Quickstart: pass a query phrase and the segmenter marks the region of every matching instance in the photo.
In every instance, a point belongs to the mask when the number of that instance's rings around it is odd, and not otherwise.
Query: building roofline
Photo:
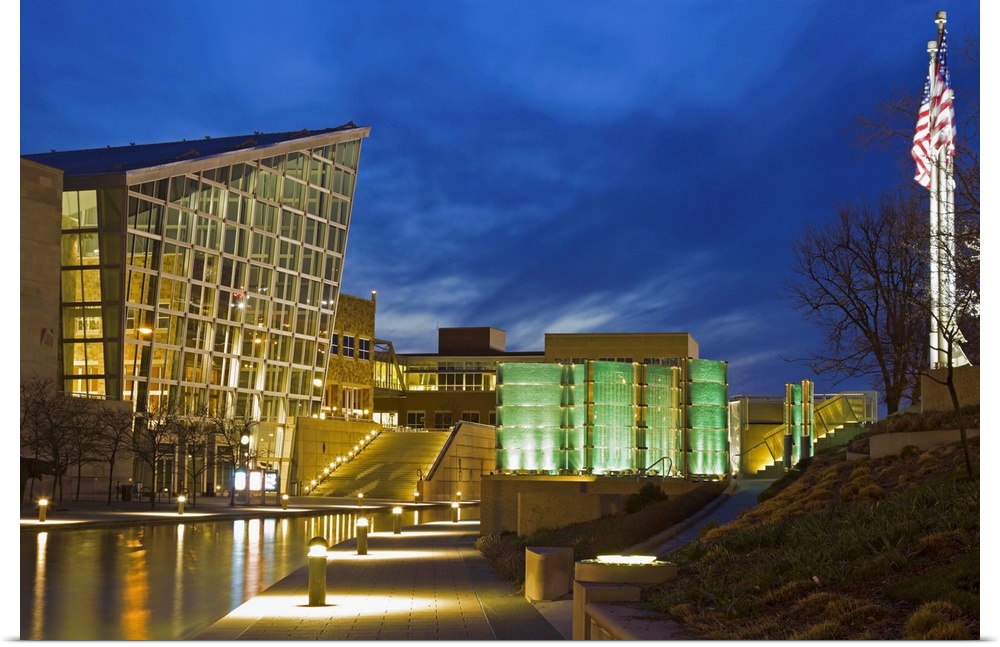
[[[200,171],[205,169],[311,147],[369,137],[370,127],[349,123],[341,126],[313,131],[305,130],[281,133],[263,133],[160,143],[99,148],[23,155],[23,159],[62,170],[65,177],[103,183],[110,182],[114,184],[141,182],[145,179]]]

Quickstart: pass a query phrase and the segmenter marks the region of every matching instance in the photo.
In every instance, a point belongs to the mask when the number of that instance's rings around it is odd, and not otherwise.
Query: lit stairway
[[[364,449],[349,462],[340,466],[313,489],[311,496],[356,497],[359,492],[370,499],[412,500],[414,488],[420,474],[426,475],[444,447],[450,432],[446,431],[428,431],[424,432],[382,432]]]
[[[849,423],[831,431],[816,440],[815,452],[818,452],[828,448],[845,446],[860,435],[868,431],[868,427],[862,424],[856,423]]]

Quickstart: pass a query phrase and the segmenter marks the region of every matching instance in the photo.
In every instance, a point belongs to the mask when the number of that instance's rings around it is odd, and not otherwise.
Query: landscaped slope
[[[696,636],[711,640],[820,639],[974,639],[979,637],[979,483],[967,477],[962,446],[958,442],[921,452],[909,447],[897,457],[847,462],[842,450],[815,456],[762,495],[763,502],[730,524],[706,530],[699,539],[669,557],[679,565],[679,579],[645,592],[644,602],[683,623]],[[969,441],[977,473],[979,462],[978,438]]]

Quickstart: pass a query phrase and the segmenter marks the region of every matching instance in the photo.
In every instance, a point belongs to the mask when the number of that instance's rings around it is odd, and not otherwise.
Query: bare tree
[[[108,494],[107,503],[111,506],[113,495],[113,482],[114,470],[118,460],[130,458],[133,454],[133,435],[135,415],[131,408],[126,409],[121,407],[111,406],[102,406],[97,415],[96,426],[99,432],[95,448],[95,453],[98,458],[109,466],[108,475]]]
[[[215,447],[223,452],[234,468],[249,460],[248,447],[244,450],[243,438],[251,439],[259,421],[245,415],[232,414],[225,410],[219,410],[210,415],[210,425],[215,438]],[[235,493],[234,489],[230,483],[230,506],[235,506]]]
[[[957,288],[945,307],[940,307],[925,297],[918,302],[928,317],[934,319],[940,334],[942,348],[931,347],[935,351],[943,351],[946,358],[943,379],[930,369],[926,374],[929,379],[939,384],[946,386],[959,429],[967,473],[971,481],[975,476],[962,405],[955,380],[956,358],[960,356],[959,347],[964,352],[964,347],[969,340],[962,332],[961,324],[973,320],[978,321],[980,314],[979,267],[979,252],[978,243],[971,247],[967,241],[953,246],[946,241],[935,241],[938,247],[938,261],[945,271],[955,276]]]
[[[215,467],[214,439],[216,435],[214,427],[208,419],[199,416],[178,421],[175,431],[175,435],[181,467],[186,479],[190,479],[193,487],[190,491],[192,505],[196,506],[198,479],[209,470]]]
[[[136,418],[134,454],[148,470],[148,474],[154,486],[156,474],[162,460],[173,455],[177,429],[180,420],[179,405],[174,399],[162,400],[156,408]],[[155,509],[155,489],[151,489],[150,508]]]
[[[58,391],[54,381],[38,378],[28,378],[21,381],[20,390],[21,441],[22,457],[26,452],[28,461],[36,461],[31,476],[40,473],[54,475],[53,497],[55,504],[61,505],[63,498],[62,477],[73,460],[73,448],[86,414],[85,402],[79,398],[70,397]],[[22,497],[24,477],[22,472]]]
[[[806,319],[815,322],[823,332],[826,343],[824,348],[805,359],[815,372],[832,374],[837,382],[850,377],[871,376],[882,392],[889,413],[897,411],[904,400],[912,402],[919,397],[919,377],[923,363],[927,324],[922,310],[911,298],[923,285],[927,273],[926,255],[918,244],[925,219],[912,192],[908,195],[884,196],[878,208],[848,204],[840,208],[836,218],[822,227],[808,226],[793,250],[797,279],[789,283],[787,288],[795,307],[803,312]]]

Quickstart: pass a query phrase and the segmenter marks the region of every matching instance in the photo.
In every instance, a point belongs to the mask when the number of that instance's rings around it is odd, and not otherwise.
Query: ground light
[[[183,495],[179,495],[177,498],[178,510],[178,515],[183,515],[184,511],[184,506],[187,498]]]
[[[308,543],[308,606],[326,606],[326,573],[328,544],[325,538],[316,535]]]
[[[364,494],[360,491],[357,496],[358,504],[360,508],[363,504],[363,500]]]
[[[41,498],[38,503],[39,509],[38,522],[45,522],[46,518],[48,503],[47,499]]]
[[[401,523],[402,507],[397,506],[392,509],[393,517],[393,530],[394,534],[401,534]]]
[[[366,555],[368,547],[368,532],[369,520],[365,517],[359,517],[356,522],[357,550],[357,555]]]
[[[282,497],[282,506],[283,510],[287,510],[288,506],[288,500],[289,498],[287,494],[283,494]]]
[[[599,563],[618,564],[649,564],[656,561],[656,556],[634,555],[598,555],[596,559]]]
[[[451,504],[452,515],[452,522],[457,522],[459,518],[459,503],[456,501]]]
[[[420,495],[418,491],[414,489],[413,495],[413,499],[414,503],[418,503]]]

